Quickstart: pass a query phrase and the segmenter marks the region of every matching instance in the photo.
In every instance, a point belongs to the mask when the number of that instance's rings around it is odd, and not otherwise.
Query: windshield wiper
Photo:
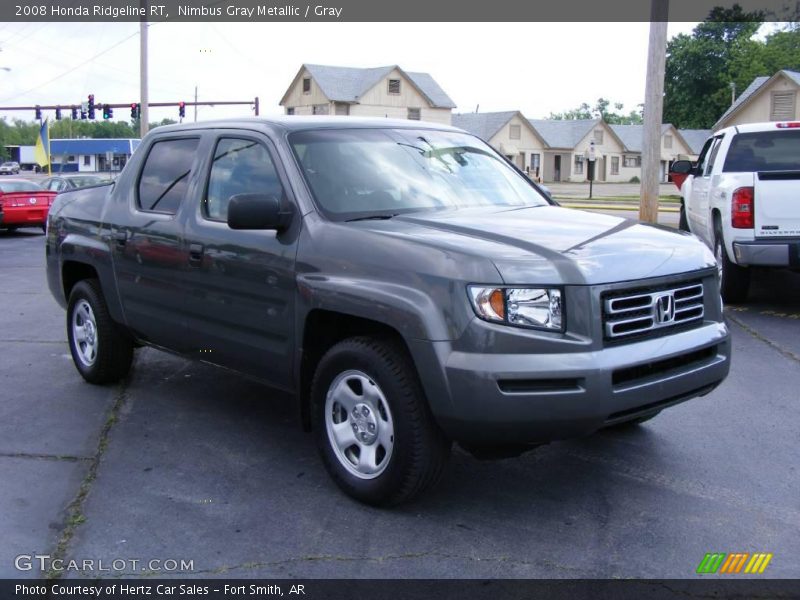
[[[392,218],[400,213],[395,213],[393,214],[380,214],[364,216],[354,218],[345,220],[347,222],[351,222],[369,220],[387,220]]]

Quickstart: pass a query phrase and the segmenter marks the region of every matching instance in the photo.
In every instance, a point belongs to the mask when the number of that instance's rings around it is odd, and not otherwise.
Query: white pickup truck
[[[682,192],[680,228],[695,234],[714,250],[720,272],[722,297],[727,302],[736,303],[745,301],[748,293],[751,266],[800,268],[800,122],[771,122],[734,126],[720,130],[706,141],[696,163],[676,160],[671,169],[672,178]]]

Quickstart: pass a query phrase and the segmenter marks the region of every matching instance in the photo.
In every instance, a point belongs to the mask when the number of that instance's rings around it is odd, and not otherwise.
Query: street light
[[[590,183],[589,192],[589,199],[592,199],[592,189],[595,171],[596,150],[595,149],[594,141],[591,141],[589,147],[585,150],[584,155],[587,162],[587,179]]]

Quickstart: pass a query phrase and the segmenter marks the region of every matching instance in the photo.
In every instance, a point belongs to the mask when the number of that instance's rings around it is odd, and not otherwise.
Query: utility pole
[[[148,69],[148,27],[147,18],[145,15],[140,22],[140,116],[140,137],[144,137],[147,134],[149,125]],[[144,14],[147,15],[147,0],[140,0],[140,5],[144,10]]]
[[[651,18],[646,81],[643,134],[642,163],[642,177],[639,218],[644,222],[657,223],[658,217],[659,185],[659,172],[661,153],[661,126],[663,114],[663,99],[669,0],[651,0]]]

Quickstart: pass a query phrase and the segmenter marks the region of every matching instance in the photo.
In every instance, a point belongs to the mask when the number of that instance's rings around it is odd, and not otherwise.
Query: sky
[[[649,23],[156,23],[149,26],[149,94],[151,102],[192,101],[197,86],[199,101],[250,100],[259,96],[262,115],[281,114],[280,99],[303,63],[359,67],[371,67],[396,64],[406,70],[429,72],[458,106],[456,112],[520,110],[529,118],[541,118],[604,98],[624,104],[624,112],[635,110],[644,97]],[[79,104],[92,92],[99,103],[131,103],[139,100],[139,23],[0,23],[0,106]],[[198,107],[198,120],[250,115],[250,106],[233,107]],[[178,119],[177,108],[150,108],[150,120]],[[691,32],[696,23],[669,23],[668,36]],[[0,112],[1,117],[33,120],[34,114]],[[115,120],[129,120],[129,109],[116,109]],[[194,118],[193,108],[187,107],[187,121]]]

